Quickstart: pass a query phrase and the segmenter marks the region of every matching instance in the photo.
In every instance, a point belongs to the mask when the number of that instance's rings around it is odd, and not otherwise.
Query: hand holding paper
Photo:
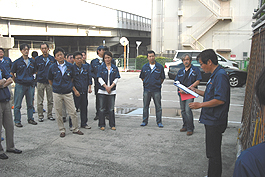
[[[184,100],[190,99],[193,98],[197,98],[199,95],[193,91],[184,86],[185,85],[183,85],[179,83],[181,82],[177,81],[173,84],[176,86],[181,89],[185,92],[186,92],[186,94],[184,93],[180,93],[181,99]]]

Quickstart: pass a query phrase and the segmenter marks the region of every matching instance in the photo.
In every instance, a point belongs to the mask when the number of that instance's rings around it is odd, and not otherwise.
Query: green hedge
[[[146,55],[139,55],[136,59],[136,67],[137,69],[141,69],[143,65],[149,62]],[[172,59],[166,58],[167,57],[162,57],[158,56],[160,57],[156,57],[156,61],[162,65],[163,65],[164,68],[166,62],[172,62]]]

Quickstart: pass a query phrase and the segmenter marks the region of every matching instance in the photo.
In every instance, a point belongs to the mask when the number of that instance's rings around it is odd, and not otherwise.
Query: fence
[[[265,134],[264,129],[265,124],[257,98],[254,90],[256,81],[261,71],[264,66],[265,60],[265,29],[261,29],[254,33],[252,40],[251,54],[249,63],[248,68],[248,73],[246,86],[245,97],[242,119],[242,125],[238,135],[239,145],[242,148],[239,148],[239,152],[248,148],[257,144],[261,143],[264,139]]]

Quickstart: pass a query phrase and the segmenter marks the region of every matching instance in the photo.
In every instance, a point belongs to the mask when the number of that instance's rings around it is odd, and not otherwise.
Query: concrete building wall
[[[202,50],[205,48],[212,48],[222,55],[229,59],[231,54],[236,55],[236,59],[243,59],[243,52],[247,52],[247,56],[250,57],[251,40],[252,30],[251,26],[252,20],[252,15],[254,10],[258,5],[258,0],[254,0],[250,1],[246,0],[232,0],[228,1],[212,0],[221,7],[220,16],[217,16],[209,9],[198,0],[153,0],[153,14],[152,18],[156,19],[158,18],[163,19],[162,24],[162,29],[159,30],[164,32],[162,35],[158,35],[156,30],[159,25],[156,21],[152,19],[152,26],[151,37],[152,35],[151,48],[153,49],[158,53],[166,54],[173,50],[190,49],[197,49]],[[163,2],[163,15],[158,16],[156,11],[158,4]],[[155,43],[157,36],[163,41]],[[228,13],[231,13],[231,18],[226,18]]]

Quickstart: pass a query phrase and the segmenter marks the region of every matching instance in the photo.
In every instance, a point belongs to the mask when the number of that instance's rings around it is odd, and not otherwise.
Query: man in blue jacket
[[[10,97],[9,89],[6,87],[12,83],[12,79],[10,73],[6,71],[6,70],[1,64],[0,66],[0,138],[1,136],[2,130],[2,126],[3,126],[5,130],[6,140],[6,152],[8,152],[18,154],[22,153],[22,151],[14,148],[14,125],[13,123],[11,109],[9,101]],[[4,152],[3,148],[0,140],[0,159],[8,159],[8,157]]]
[[[74,95],[75,104],[77,104],[76,107],[77,105],[80,109],[81,126],[82,128],[91,129],[91,127],[87,125],[88,118],[87,117],[88,96],[88,93],[91,93],[92,91],[91,89],[92,81],[90,68],[88,64],[83,64],[83,57],[81,52],[76,52],[73,54],[74,62],[75,60],[74,69],[75,76],[73,82],[76,89],[80,96],[78,96]]]
[[[73,90],[76,96],[80,96],[80,94],[75,88],[73,84],[74,74],[74,69],[73,65],[64,60],[65,54],[64,50],[61,48],[56,48],[54,51],[54,56],[57,62],[50,66],[48,73],[48,80],[53,89],[54,106],[57,119],[57,123],[59,128],[61,138],[65,137],[65,132],[66,132],[62,116],[62,105],[63,101],[64,101],[66,108],[68,112],[71,117],[73,126],[73,132],[74,134],[83,135],[83,133],[79,130],[78,125],[78,121],[75,108],[72,90]]]
[[[183,55],[182,59],[184,66],[185,67],[179,70],[175,79],[175,81],[178,81],[183,85],[189,88],[190,86],[197,88],[197,86],[202,78],[201,75],[201,73],[198,67],[196,67],[191,64],[192,58],[189,54],[184,54],[184,57]],[[178,93],[180,102],[181,114],[182,114],[183,124],[182,129],[181,127],[180,132],[186,132],[187,130],[187,135],[189,136],[193,134],[194,126],[193,119],[193,115],[192,111],[189,106],[189,102],[190,103],[194,101],[194,98],[189,99],[185,100],[182,100],[180,93]],[[177,90],[183,94],[185,94],[185,92],[183,90],[179,89]]]
[[[209,160],[208,167],[208,177],[221,177],[222,171],[221,149],[222,139],[222,134],[227,129],[228,116],[230,101],[230,89],[229,78],[225,70],[219,65],[216,53],[212,49],[208,49],[203,51],[198,55],[197,59],[198,59],[202,69],[207,73],[211,73],[210,78],[206,85],[206,90],[204,91],[191,87],[191,90],[204,97],[203,101],[202,103],[196,102],[190,103],[189,105],[191,109],[197,109],[201,108],[201,114],[199,120],[200,123],[204,124],[206,133],[206,155]]]
[[[21,115],[20,108],[21,110],[21,105],[24,95],[26,96],[27,110],[28,123],[33,125],[37,125],[37,122],[34,121],[33,114],[33,105],[34,83],[35,85],[34,78],[35,76],[37,71],[36,69],[36,65],[35,61],[31,58],[28,57],[29,52],[29,48],[30,48],[28,44],[21,44],[20,46],[20,50],[22,54],[22,56],[16,60],[14,62],[11,69],[11,74],[13,77],[14,82],[16,83],[15,87],[14,100],[14,121],[16,126],[19,127],[24,127],[21,123]]]
[[[163,128],[162,119],[161,97],[161,92],[162,84],[165,78],[165,76],[164,69],[162,65],[155,61],[155,52],[153,51],[148,51],[147,56],[148,61],[149,59],[149,63],[147,63],[142,67],[141,72],[139,77],[142,79],[143,83],[144,90],[143,97],[143,121],[141,125],[141,126],[145,126],[148,124],[149,112],[149,107],[151,99],[152,97],[155,105],[156,115],[156,122],[158,126],[158,127]]]
[[[47,101],[47,118],[50,120],[55,120],[52,115],[53,103],[52,86],[49,84],[48,79],[48,70],[51,65],[55,63],[55,60],[53,56],[49,55],[49,45],[46,43],[44,43],[40,45],[40,48],[42,52],[42,55],[38,56],[35,60],[37,67],[37,106],[39,122],[43,122],[44,121],[43,108],[44,95],[44,91],[46,91]]]
[[[4,68],[8,71],[6,72],[10,73],[12,65],[12,62],[10,58],[4,56],[4,49],[2,48],[0,48],[0,64],[4,66]],[[11,106],[13,110],[14,107],[14,95],[10,84],[8,87],[8,88],[10,92],[11,97],[10,98]]]

